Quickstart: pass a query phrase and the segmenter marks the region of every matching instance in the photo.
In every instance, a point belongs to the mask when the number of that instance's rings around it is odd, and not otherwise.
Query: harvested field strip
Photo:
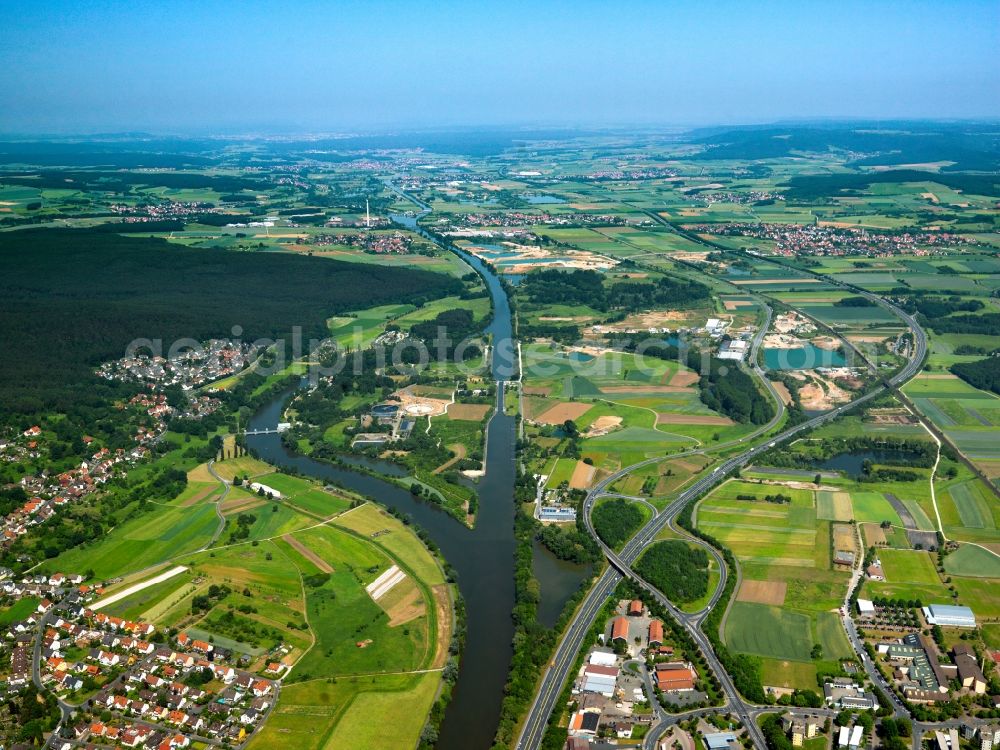
[[[885,532],[879,525],[871,523],[866,523],[861,525],[866,545],[871,546],[879,545],[887,543]]]
[[[451,639],[450,625],[452,620],[451,613],[451,602],[447,584],[437,584],[431,588],[435,603],[437,627],[437,641],[435,655],[430,668],[443,668],[447,662],[448,656],[448,649]]]
[[[314,551],[290,534],[285,534],[282,539],[316,566],[322,573],[333,573],[333,568]]]
[[[752,530],[767,531],[774,531],[775,527],[771,526],[747,524],[735,523],[722,523],[711,520],[706,520],[704,525],[711,525],[717,527]],[[815,536],[815,529],[806,529],[782,528],[782,533],[810,535],[808,536]]]
[[[739,559],[767,565],[790,567],[808,568],[815,567],[814,561],[810,558],[772,557],[760,557],[754,556],[738,555]]]
[[[199,490],[195,494],[188,498],[179,505],[182,507],[189,507],[198,503],[199,502],[204,500],[211,495],[222,490],[217,483]]]
[[[406,577],[403,581],[381,596],[378,602],[389,618],[389,626],[394,627],[411,621],[426,614],[426,608],[421,590],[412,578]]]
[[[632,385],[630,386],[604,386],[600,389],[602,393],[606,394],[629,393],[640,394],[675,393],[696,394],[698,390],[688,387],[681,387],[669,385],[665,386],[652,386]]]
[[[167,571],[140,583],[135,584],[104,599],[91,606],[95,610],[109,605],[126,598],[138,592],[167,580],[189,569],[184,566],[175,566]]]
[[[822,520],[847,521],[853,519],[853,508],[850,493],[844,492],[824,491],[817,492],[817,518]]]
[[[561,403],[548,409],[537,418],[537,421],[547,424],[554,425],[560,425],[569,420],[577,420],[592,408],[592,404],[575,402]]]
[[[589,487],[596,471],[595,467],[587,464],[580,460],[575,467],[568,486],[572,489],[585,489]]]
[[[854,533],[854,527],[848,524],[834,524],[833,529],[833,541],[835,550],[840,550],[857,552],[857,548],[856,537]]]
[[[447,410],[447,416],[451,419],[456,420],[481,421],[492,408],[491,404],[464,404],[456,403],[450,404]]]
[[[784,383],[776,381],[771,381],[771,384],[774,388],[782,402],[787,406],[791,404],[792,400],[792,396],[787,387]]]
[[[678,370],[672,377],[669,382],[669,386],[686,387],[691,386],[699,381],[699,375],[693,371],[687,370]]]
[[[787,514],[779,511],[773,511],[755,508],[751,508],[743,509],[738,509],[740,514],[756,517],[763,517],[784,519],[787,518]],[[730,507],[722,506],[702,505],[699,510],[700,513],[707,512],[732,513],[737,509]]]
[[[779,606],[784,603],[787,589],[787,583],[782,581],[766,581],[743,579],[736,601],[760,603]]]
[[[719,415],[706,415],[675,413],[657,413],[656,424],[681,424],[732,426],[735,423],[727,417]]]
[[[220,509],[223,514],[231,514],[253,509],[262,505],[266,504],[267,501],[258,497],[238,497],[226,501],[221,504]]]

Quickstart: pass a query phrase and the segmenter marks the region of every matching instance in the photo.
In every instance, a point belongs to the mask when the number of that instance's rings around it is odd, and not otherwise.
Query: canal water
[[[486,750],[490,747],[498,724],[504,689],[512,656],[515,540],[514,536],[515,420],[504,413],[505,388],[499,387],[496,410],[487,427],[485,476],[478,482],[479,508],[475,529],[469,529],[433,505],[417,500],[406,490],[374,476],[293,453],[283,445],[278,434],[247,436],[249,447],[267,461],[328,482],[334,482],[410,515],[432,538],[456,572],[466,611],[466,642],[458,678],[436,745],[441,750]],[[476,257],[460,252],[464,260],[483,274],[493,300],[494,314],[486,331],[492,339],[492,375],[502,384],[517,377],[517,359],[512,337],[512,323],[509,301],[497,277]],[[586,568],[559,562],[544,547],[535,551],[544,557],[534,566],[540,580],[542,601],[539,614],[544,623],[555,622],[562,607],[589,574]],[[276,427],[291,391],[266,404],[250,421],[249,430]],[[420,232],[415,217],[393,216],[395,220]]]

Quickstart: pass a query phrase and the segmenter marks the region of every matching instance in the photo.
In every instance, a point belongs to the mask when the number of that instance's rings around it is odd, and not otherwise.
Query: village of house
[[[7,627],[4,650],[9,650],[9,668],[2,684],[7,691],[18,691],[34,677],[61,699],[79,701],[73,732],[76,741],[160,750],[188,747],[193,742],[242,745],[266,719],[277,697],[279,679],[288,668],[279,660],[269,663],[259,675],[242,669],[241,656],[213,643],[190,638],[184,631],[171,638],[151,624],[108,615],[100,610],[104,585],[86,585],[82,575],[57,573],[47,578],[43,575],[25,576],[21,581],[5,580],[0,588],[4,596],[15,601],[42,597],[34,611]]]

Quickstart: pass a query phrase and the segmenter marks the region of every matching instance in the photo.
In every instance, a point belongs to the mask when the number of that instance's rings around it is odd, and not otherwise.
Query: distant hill
[[[689,157],[696,160],[781,158],[803,153],[823,153],[833,150],[864,155],[851,162],[855,166],[904,165],[950,162],[955,164],[942,167],[942,171],[995,171],[1000,169],[1000,137],[996,123],[863,123],[816,125],[780,125],[692,131],[688,136],[691,142],[705,146],[705,151]]]

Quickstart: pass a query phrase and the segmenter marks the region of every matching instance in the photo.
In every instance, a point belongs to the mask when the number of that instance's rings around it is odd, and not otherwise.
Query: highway
[[[765,750],[766,746],[752,715],[754,707],[742,699],[716,657],[699,625],[708,610],[718,604],[725,582],[722,578],[708,609],[690,616],[678,610],[663,595],[633,572],[631,566],[643,548],[691,502],[705,493],[738,468],[743,467],[763,452],[804,432],[812,430],[838,418],[845,412],[873,399],[888,389],[895,390],[920,371],[927,352],[926,334],[913,318],[895,305],[869,292],[850,287],[854,291],[889,310],[905,322],[913,334],[914,349],[907,364],[888,380],[850,402],[789,428],[773,438],[724,461],[710,473],[699,479],[682,493],[662,512],[649,521],[618,555],[602,544],[610,564],[582,602],[559,643],[549,667],[542,677],[540,687],[530,708],[516,747],[520,750],[536,750],[540,745],[548,721],[584,642],[586,634],[605,601],[623,577],[628,576],[649,591],[687,629],[701,649],[723,688],[727,701],[726,709],[740,716],[758,749]],[[629,466],[604,479],[589,492],[584,502],[584,517],[592,534],[590,512],[596,499],[613,483],[637,468],[670,457],[657,457]],[[770,389],[770,383],[757,364],[757,349],[766,331],[764,326],[754,340],[749,363]]]

